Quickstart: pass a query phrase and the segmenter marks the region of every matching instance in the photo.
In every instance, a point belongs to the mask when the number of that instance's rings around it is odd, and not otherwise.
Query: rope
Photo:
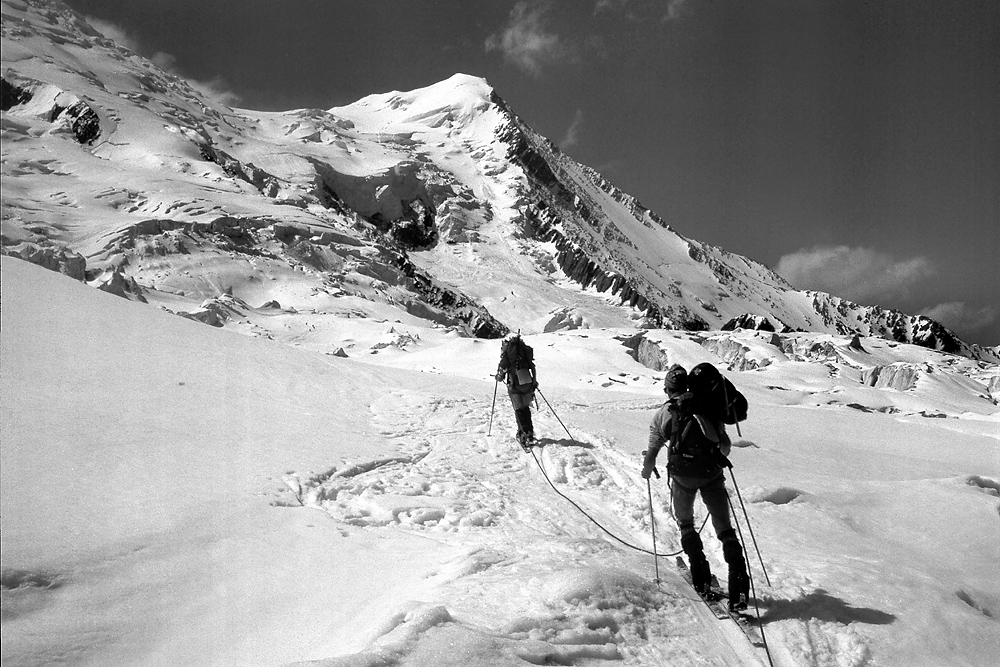
[[[600,529],[614,540],[631,549],[657,557],[675,557],[683,553],[683,550],[666,554],[658,553],[630,543],[612,533],[573,500],[561,492],[553,483],[545,471],[533,448],[530,452],[534,460],[542,475],[554,492],[572,505],[582,514]],[[704,522],[698,530],[699,534],[703,530],[710,517],[706,516]],[[655,520],[651,512],[651,521]]]
[[[625,546],[637,551],[654,556],[654,558],[679,556],[684,551],[682,550],[668,554],[660,554],[655,551],[655,531],[654,535],[654,552],[629,543],[612,533],[595,519],[578,504],[570,498],[558,490],[545,471],[533,448],[530,452],[542,475],[554,492],[574,506],[582,514],[610,537]],[[744,554],[744,560],[747,565],[747,571],[753,597],[754,597],[757,621],[770,667],[774,667],[773,661],[764,631],[753,580],[750,570],[739,522],[730,498],[727,493],[729,505],[740,539]],[[709,520],[710,515],[705,518],[698,531],[699,535]],[[650,517],[651,523],[656,522],[652,512],[652,504],[650,504]],[[658,570],[657,568],[657,583],[659,583]],[[651,487],[648,486],[650,495],[651,501]]]

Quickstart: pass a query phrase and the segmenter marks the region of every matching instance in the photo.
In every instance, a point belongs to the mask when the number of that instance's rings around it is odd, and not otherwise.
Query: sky
[[[102,32],[235,106],[263,111],[345,106],[368,94],[425,87],[458,72],[484,77],[526,123],[555,142],[566,154],[596,169],[684,234],[765,263],[801,289],[820,289],[858,302],[931,315],[973,343],[1000,345],[1000,4],[992,0],[847,2],[784,0],[729,1],[689,0],[560,0],[536,1],[242,0],[236,3],[189,0],[69,0]]]

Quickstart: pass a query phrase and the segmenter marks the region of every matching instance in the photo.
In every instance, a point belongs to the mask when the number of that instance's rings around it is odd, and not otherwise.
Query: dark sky
[[[527,123],[653,209],[680,232],[768,264],[800,288],[822,289],[857,301],[930,314],[973,343],[1000,345],[1000,3],[996,0],[848,0],[558,0],[527,2],[474,0],[68,0],[100,29],[168,68],[211,89],[236,106],[268,110],[344,105],[371,93],[420,88],[459,72],[484,77]]]

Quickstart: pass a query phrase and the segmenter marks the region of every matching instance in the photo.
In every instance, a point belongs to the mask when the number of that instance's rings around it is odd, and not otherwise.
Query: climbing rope
[[[600,529],[614,540],[631,549],[659,558],[676,557],[684,552],[681,550],[669,554],[658,553],[630,543],[617,536],[607,529],[576,502],[564,494],[556,487],[547,474],[543,466],[535,453],[534,448],[530,452],[542,475],[554,492],[572,505],[582,514]],[[701,533],[708,521],[709,517],[707,515],[697,533]],[[655,520],[651,512],[651,521]]]

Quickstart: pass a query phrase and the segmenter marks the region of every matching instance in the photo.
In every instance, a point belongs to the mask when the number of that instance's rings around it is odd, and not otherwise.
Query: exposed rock
[[[63,109],[55,108],[59,111],[55,114],[55,118],[63,117],[69,125],[72,132],[79,143],[91,145],[101,134],[100,118],[96,111],[81,100]]]
[[[44,246],[31,242],[24,241],[15,245],[2,246],[2,255],[13,256],[54,271],[62,273],[81,282],[86,280],[86,260],[83,256],[64,247],[52,246],[48,245]]]
[[[407,286],[419,294],[427,305],[440,310],[455,322],[463,324],[474,337],[492,339],[501,338],[509,333],[509,329],[491,315],[485,307],[473,301],[461,293],[441,287],[427,274],[416,267],[403,252],[397,252],[394,256],[396,266],[406,278]],[[422,308],[417,304],[407,304],[407,309],[411,313]]]
[[[319,270],[336,272],[342,270],[344,265],[344,258],[329,246],[317,245],[302,237],[290,237],[297,239],[286,249],[289,255],[307,265]]]
[[[279,194],[281,187],[280,179],[250,163],[243,163],[211,143],[206,142],[200,145],[200,152],[204,159],[219,165],[228,176],[240,179],[252,185],[265,196],[275,197]]]
[[[207,299],[203,302],[200,308],[189,312],[177,312],[180,316],[198,321],[217,327],[222,327],[231,317],[243,317],[251,308],[246,302],[232,295],[232,291],[230,287],[221,295]]]
[[[406,249],[423,249],[431,247],[435,244],[438,238],[438,233],[435,221],[434,211],[425,205],[418,199],[414,199],[407,204],[401,217],[391,222],[388,229],[388,235],[395,242]]]
[[[272,300],[267,302],[260,307],[262,309],[280,309],[281,307],[278,301]]]
[[[0,110],[7,111],[13,107],[19,105],[26,103],[32,99],[32,95],[31,91],[10,82],[5,78],[0,78]]]
[[[435,212],[435,218],[437,229],[440,239],[446,243],[463,243],[478,242],[480,237],[477,231],[479,220],[475,214],[482,209],[476,201],[468,201],[456,198],[451,198],[440,204]]]
[[[97,289],[120,297],[145,303],[147,302],[142,293],[142,289],[132,277],[126,275],[122,267],[118,266],[114,270],[108,279],[98,284]]]
[[[13,114],[37,118],[57,126],[53,129],[57,132],[64,128],[81,144],[91,145],[101,135],[101,119],[96,110],[78,96],[65,91],[54,85],[20,76],[17,81],[9,80],[4,76],[0,85],[0,109]]]
[[[738,329],[758,330],[772,332],[776,331],[775,327],[766,316],[754,315],[746,313],[730,320],[720,328],[724,331],[732,331]]]
[[[904,391],[914,388],[920,373],[919,368],[911,364],[903,363],[895,363],[885,366],[879,366],[863,371],[861,379],[862,383],[880,389],[889,388]]]

